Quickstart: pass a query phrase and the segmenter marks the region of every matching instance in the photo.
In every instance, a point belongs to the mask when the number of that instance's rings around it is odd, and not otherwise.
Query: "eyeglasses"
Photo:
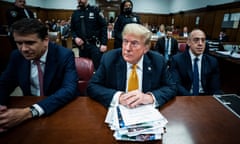
[[[133,41],[128,41],[127,39],[123,39],[123,45],[125,46],[129,44],[130,42],[130,46],[134,48],[135,48],[139,47],[141,43],[140,42],[135,40]]]
[[[196,38],[198,37],[190,39],[195,43],[197,43],[201,41],[203,43],[205,43],[206,39],[204,38]]]

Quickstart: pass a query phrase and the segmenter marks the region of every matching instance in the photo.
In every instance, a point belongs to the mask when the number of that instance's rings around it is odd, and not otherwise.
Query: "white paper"
[[[131,109],[121,105],[119,105],[120,110],[125,124],[127,126],[135,124],[143,123],[148,122],[159,121],[157,120],[165,119],[157,109],[156,109],[151,105],[143,105],[136,108],[131,108]]]

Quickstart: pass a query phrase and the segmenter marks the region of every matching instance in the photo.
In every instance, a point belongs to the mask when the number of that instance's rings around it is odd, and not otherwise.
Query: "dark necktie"
[[[24,8],[24,12],[27,18],[31,18],[30,17],[27,10],[25,9]]]
[[[81,12],[80,21],[80,30],[81,36],[82,38],[86,38],[86,30],[85,19],[84,12]]]
[[[40,96],[44,96],[43,87],[43,72],[41,68],[40,62],[41,61],[37,60],[35,62],[37,66],[38,74],[39,84],[40,92]]]
[[[193,72],[193,95],[195,95],[195,96],[199,95],[199,75],[198,64],[198,60],[200,60],[196,57],[194,60],[194,65],[193,69],[194,67]]]
[[[169,46],[169,39],[168,39],[164,42],[166,42],[165,47],[166,45],[165,50],[165,54],[164,52],[165,60],[168,61],[169,59],[169,54],[168,56]]]

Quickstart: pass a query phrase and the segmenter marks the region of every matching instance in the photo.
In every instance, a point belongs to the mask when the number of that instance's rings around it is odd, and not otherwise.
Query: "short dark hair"
[[[17,33],[21,35],[32,34],[37,34],[39,38],[43,40],[44,39],[45,39],[48,34],[48,30],[46,26],[42,23],[40,22],[36,19],[32,19],[24,18],[24,19],[17,21],[12,25],[12,31],[13,33]]]
[[[168,31],[172,32],[173,30],[171,26],[167,26],[165,29],[166,33]]]

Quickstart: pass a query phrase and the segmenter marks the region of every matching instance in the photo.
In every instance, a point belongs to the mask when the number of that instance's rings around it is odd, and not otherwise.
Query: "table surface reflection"
[[[78,98],[50,116],[27,121],[20,125],[9,130],[8,132],[0,134],[0,144],[10,144],[14,143],[21,144],[28,144],[39,143],[50,144],[59,143],[78,144],[82,143],[87,144],[91,143],[95,144],[122,143],[127,143],[114,140],[113,133],[104,121],[107,111],[103,106],[88,97],[78,97]],[[149,143],[174,144],[234,144],[239,143],[240,119],[238,118],[211,96],[200,96],[196,97],[184,96],[178,96],[160,108],[160,112],[167,118],[168,122],[166,129],[167,132],[163,135],[163,139],[160,141],[154,141]],[[22,107],[30,105],[41,99],[41,97],[11,97],[10,107]]]

